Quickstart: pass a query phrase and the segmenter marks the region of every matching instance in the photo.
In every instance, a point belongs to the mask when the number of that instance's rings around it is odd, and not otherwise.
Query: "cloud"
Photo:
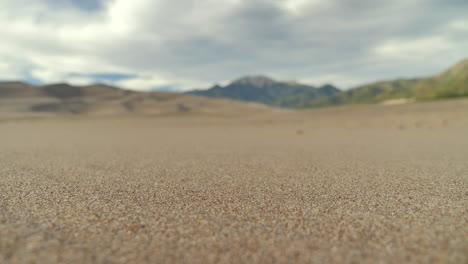
[[[432,74],[467,56],[468,32],[466,13],[468,2],[460,0],[397,0],[393,1],[373,0],[183,0],[176,1],[164,0],[35,0],[5,0],[0,3],[0,20],[2,41],[0,45],[0,79],[36,79],[43,82],[57,82],[66,81],[74,83],[105,82],[137,90],[170,87],[181,90],[209,87],[212,83],[221,82],[250,74],[267,74],[277,79],[302,80],[311,83],[332,83],[345,87],[384,78],[409,77]],[[99,78],[96,73],[121,74],[129,76],[118,80]]]
[[[412,56],[416,56],[421,57],[430,55],[432,53],[437,53],[448,52],[454,48],[452,42],[445,38],[437,36],[438,37],[429,37],[417,39],[400,39],[390,40],[386,42],[379,46],[375,47],[374,51],[377,56],[383,57],[387,57],[389,60],[394,59],[401,59],[406,58]]]

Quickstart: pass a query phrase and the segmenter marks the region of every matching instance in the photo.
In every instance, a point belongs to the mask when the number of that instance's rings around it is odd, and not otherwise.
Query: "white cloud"
[[[187,91],[199,87],[205,88],[210,86],[212,84],[207,82],[202,82],[180,78],[166,78],[161,76],[151,75],[140,75],[138,76],[121,80],[114,83],[113,84],[123,88],[143,91],[148,90],[164,88],[165,89],[184,91]]]
[[[141,76],[143,77],[138,77],[122,80],[116,83],[118,85],[124,88],[130,89],[141,90],[149,90],[155,87],[168,86],[172,84],[171,82],[162,78],[158,78],[153,76]]]
[[[92,78],[82,77],[69,77],[64,80],[68,83],[75,85],[81,86],[94,84],[95,82],[96,81]]]
[[[461,32],[461,33],[465,32],[464,33],[468,32],[468,19],[459,19],[461,20],[456,20],[450,23],[449,22],[449,27],[455,30],[457,30]]]
[[[310,8],[319,9],[325,7],[329,7],[333,2],[333,1],[311,0],[284,0],[286,1],[282,1],[283,7],[287,9],[290,12],[296,15],[301,15],[305,13],[306,11],[310,11]]]
[[[385,57],[389,59],[396,59],[407,58],[413,56],[421,57],[424,56],[429,56],[450,50],[453,48],[452,42],[442,37],[436,36],[438,37],[428,37],[417,39],[403,39],[391,40],[387,41],[381,45],[377,46],[374,50],[377,56]]]
[[[78,83],[88,83],[93,73],[123,73],[137,76],[116,83],[127,88],[144,89],[160,86],[168,86],[184,89],[209,87],[212,83],[225,81],[248,74],[268,73],[277,79],[290,79],[305,80],[312,83],[337,83],[343,87],[384,77],[393,78],[401,75],[428,74],[467,56],[468,32],[466,16],[467,4],[454,0],[402,1],[365,0],[359,1],[331,0],[325,2],[316,0],[139,0],[103,0],[102,9],[84,10],[71,3],[78,0],[59,1],[45,0],[2,0],[0,6],[0,34],[2,38],[0,45],[0,79],[21,79],[36,78],[44,82],[68,81]],[[423,64],[422,57],[430,57]],[[81,74],[72,78],[70,73]]]

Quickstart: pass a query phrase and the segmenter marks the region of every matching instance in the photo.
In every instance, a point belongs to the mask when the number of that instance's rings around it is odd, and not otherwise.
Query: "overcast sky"
[[[102,82],[138,90],[157,89],[187,90],[194,88],[207,88],[214,83],[223,83],[245,75],[265,74],[279,80],[294,80],[316,85],[330,83],[345,88],[377,80],[430,75],[438,72],[468,56],[468,0],[463,0],[0,0],[0,80],[22,80],[35,83],[68,82],[75,84]]]

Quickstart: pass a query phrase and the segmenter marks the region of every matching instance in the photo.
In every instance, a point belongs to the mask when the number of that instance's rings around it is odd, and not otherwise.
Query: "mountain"
[[[373,103],[379,103],[395,99],[426,100],[431,100],[444,98],[468,96],[468,59],[465,59],[442,73],[427,78],[409,79],[401,79],[390,81],[383,81],[365,85],[337,93],[329,97],[310,100],[302,106],[306,107],[317,107],[337,105]]]
[[[140,92],[125,90],[119,88],[101,84],[82,86],[75,86],[64,83],[38,86],[20,82],[0,82],[0,115],[37,114],[111,115],[126,114],[143,114],[150,115],[191,113],[204,114],[236,115],[240,114],[253,113],[267,109],[264,105],[250,104],[223,99],[206,98],[184,94],[169,92]]]
[[[432,77],[428,78],[422,79],[412,88],[413,94],[416,99],[431,99],[444,98],[468,96],[468,59],[465,59],[442,73]]]
[[[254,102],[275,106],[286,107],[296,107],[312,100],[330,96],[339,92],[337,88],[331,85],[325,85],[319,88],[294,82],[280,82],[264,76],[251,76],[236,80],[224,87],[216,85],[207,90],[196,90],[188,92],[190,94],[211,97],[226,98],[243,101]]]
[[[319,88],[293,82],[280,82],[264,76],[254,76],[241,78],[224,87],[217,85],[207,90],[196,90],[184,94],[178,93],[157,91],[149,92],[140,92],[125,90],[115,87],[102,84],[83,86],[75,86],[64,83],[45,85],[33,85],[21,82],[0,82],[0,114],[22,114],[26,113],[43,114],[75,114],[98,115],[133,114],[147,114],[152,115],[190,113],[232,115],[251,114],[268,108],[255,103],[284,107],[318,107],[338,105],[373,103],[385,103],[390,100],[402,101],[413,100],[429,100],[445,98],[468,96],[468,58],[441,73],[427,78],[403,79],[377,82],[342,91],[331,85],[325,85]],[[239,101],[256,102],[247,103]]]

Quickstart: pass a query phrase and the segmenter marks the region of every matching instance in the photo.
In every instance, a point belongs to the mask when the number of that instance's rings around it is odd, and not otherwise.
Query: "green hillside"
[[[468,96],[468,58],[459,63],[440,74],[432,77],[420,80],[416,85],[412,87],[412,91],[414,95],[415,99],[431,99],[444,98],[457,97]]]
[[[383,81],[361,86],[337,93],[329,97],[311,100],[303,105],[305,107],[319,107],[337,105],[375,103],[383,102],[387,100],[398,99],[431,100],[444,98],[468,96],[468,59],[466,59],[440,74],[428,78],[410,79],[401,79],[390,81]]]

